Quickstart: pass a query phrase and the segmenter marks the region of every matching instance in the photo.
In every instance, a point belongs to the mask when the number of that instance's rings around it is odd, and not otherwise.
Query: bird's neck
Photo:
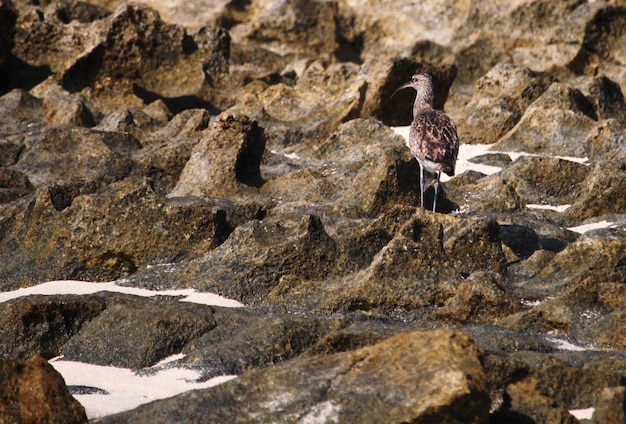
[[[433,108],[433,94],[432,90],[425,89],[417,91],[417,92],[413,107],[413,115],[415,116],[419,113],[424,110]]]

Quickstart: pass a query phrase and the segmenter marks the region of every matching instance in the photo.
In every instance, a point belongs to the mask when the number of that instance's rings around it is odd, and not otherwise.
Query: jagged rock
[[[0,142],[0,166],[10,166],[16,163],[21,152],[24,147],[10,142]]]
[[[159,98],[163,99],[171,109],[177,112],[191,104],[208,104],[203,99],[193,98],[217,83],[228,70],[229,42],[228,34],[223,31],[206,29],[197,33],[194,37],[187,35],[182,27],[165,24],[155,11],[143,5],[120,5],[111,15],[86,23],[75,20],[67,23],[57,19],[58,14],[49,11],[45,13],[33,8],[28,14],[20,15],[16,27],[13,52],[24,68],[34,67],[41,81],[50,75],[61,84],[62,88],[71,93],[81,92],[99,110],[106,113],[122,105],[129,107],[142,107],[144,102],[149,103]],[[13,86],[24,87],[27,83],[17,78]],[[50,47],[63,42],[68,48],[61,50]]]
[[[208,113],[202,109],[190,109],[175,115],[166,126],[146,135],[143,140],[145,146],[136,156],[138,167],[138,173],[149,178],[152,188],[161,195],[165,196],[173,190],[179,179],[182,171],[192,155],[192,150],[200,141],[209,123]]]
[[[519,122],[503,137],[494,145],[494,149],[502,151],[523,151],[531,153],[536,153],[582,157],[586,156],[586,147],[598,124],[598,118],[592,104],[580,91],[562,83],[553,83],[543,94],[528,107]]]
[[[626,152],[622,152],[608,157],[606,161],[602,161],[597,164],[590,170],[590,174],[588,178],[580,184],[581,188],[581,194],[576,201],[566,212],[566,216],[571,219],[578,221],[593,217],[601,216],[605,214],[618,213],[622,213],[626,208],[626,200],[621,194],[626,188]]]
[[[73,279],[80,278],[107,281],[131,274],[143,264],[180,261],[183,257],[200,255],[222,243],[231,232],[224,210],[219,207],[198,199],[168,200],[137,180],[128,179],[93,193],[94,186],[74,185],[64,189],[46,187],[38,190],[32,198],[3,210],[0,248],[3,252],[0,279],[5,289],[19,283],[31,285],[35,282],[61,278]],[[150,225],[152,229],[148,231],[146,225]],[[16,240],[22,241],[16,246]]]
[[[131,368],[139,368],[151,366],[160,360],[180,351],[190,341],[213,329],[216,325],[212,307],[185,302],[167,301],[156,299],[114,299],[108,302],[106,309],[87,323],[63,346],[62,351],[65,359],[104,365]]]
[[[14,89],[0,97],[0,110],[3,118],[0,122],[4,140],[20,146],[27,146],[32,143],[31,139],[38,136],[45,120],[42,100],[35,97],[20,89]]]
[[[431,315],[433,319],[444,321],[457,322],[464,325],[473,324],[485,324],[514,313],[522,309],[521,304],[498,283],[498,278],[482,271],[473,273],[464,281],[457,285],[442,285],[441,291],[450,290],[450,296],[443,305]]]
[[[585,26],[585,34],[582,49],[570,66],[579,72],[583,71],[588,75],[603,74],[612,80],[618,82],[623,88],[626,83],[626,74],[620,61],[625,57],[624,45],[620,42],[620,37],[615,30],[622,27],[626,21],[626,7],[622,4],[601,3],[597,5],[586,5],[593,14]]]
[[[290,277],[309,278],[324,278],[332,268],[336,254],[336,246],[334,240],[328,236],[319,218],[315,216],[278,216],[265,219],[261,221],[251,221],[238,227],[223,245],[199,259],[190,263],[185,272],[201,277],[203,290],[221,293],[249,304],[261,303],[269,291],[282,279]]]
[[[265,137],[263,129],[259,127],[258,123],[246,117],[227,115],[221,117],[211,128],[199,143],[194,147],[189,160],[182,171],[176,186],[168,196],[170,198],[190,196],[203,197],[216,197],[237,199],[247,195],[252,197],[257,192],[256,188],[262,185],[263,181],[259,167],[265,146]]]
[[[360,116],[367,89],[367,82],[361,78],[356,78],[357,66],[350,64],[327,64],[321,61],[310,61],[294,85],[281,81],[270,85],[259,93],[245,96],[226,112],[234,114],[245,114],[258,120],[265,129],[269,150],[275,150],[307,141],[319,141],[325,139],[342,123]]]
[[[369,59],[362,65],[360,75],[367,80],[367,90],[363,106],[362,117],[374,117],[390,125],[409,125],[412,120],[412,107],[415,97],[413,90],[402,91],[391,97],[397,88],[409,81],[414,74],[420,72],[426,72],[432,75],[434,96],[433,103],[434,107],[442,110],[447,100],[450,88],[457,77],[457,69],[455,65],[438,65],[425,61],[421,61],[405,58],[398,58],[388,59],[384,56]]]
[[[7,203],[32,193],[34,189],[27,176],[23,173],[12,169],[4,168],[0,168],[0,203]],[[9,148],[9,152],[15,149]]]
[[[623,234],[613,234],[610,241],[600,235],[609,229],[582,235],[577,241],[569,245],[549,262],[531,280],[524,280],[511,284],[511,288],[523,298],[530,300],[541,299],[549,292],[550,298],[538,303],[526,311],[513,314],[501,320],[501,324],[509,328],[522,329],[545,332],[549,331],[568,334],[581,342],[620,348],[624,346],[625,341],[622,334],[613,330],[615,324],[623,319],[622,303],[626,294],[615,285],[624,278],[623,265],[625,248]]]
[[[522,156],[500,172],[501,177],[512,183],[515,187],[516,192],[526,204],[545,204],[555,206],[562,204],[572,204],[587,191],[583,189],[585,180],[592,172],[589,166],[570,161],[552,157],[540,157]]]
[[[106,181],[110,182],[122,179],[130,174],[132,163],[130,157],[131,153],[140,148],[139,142],[133,138],[120,133],[101,132],[78,128],[51,128],[44,131],[32,146],[27,147],[13,168],[26,174],[33,185],[39,187],[55,183],[74,180],[101,181]]]
[[[76,424],[88,422],[84,409],[69,393],[61,375],[57,372],[42,357],[35,357],[27,361],[18,359],[0,360],[0,378],[3,383],[0,389],[2,401],[0,405],[0,419],[4,422],[36,422]]]
[[[257,422],[277,419],[284,422],[294,422],[299,419],[332,420],[343,422],[408,422],[420,420],[455,423],[459,422],[488,423],[489,402],[484,372],[480,363],[478,350],[468,337],[460,333],[438,331],[408,333],[393,337],[373,346],[353,351],[331,355],[297,359],[269,369],[251,371],[234,380],[212,389],[198,391],[142,406],[133,411],[103,418],[101,423],[154,422],[156,416],[160,422],[170,421],[175,415],[177,420],[194,420],[200,417],[204,420],[217,421]],[[385,401],[392,396],[395,402]]]
[[[516,191],[512,183],[505,179],[499,174],[488,176],[472,171],[470,171],[446,183],[445,187],[448,191],[447,195],[453,203],[461,206],[459,207],[469,213],[480,212],[515,212],[523,211],[526,205],[524,201]]]
[[[2,346],[1,358],[8,359],[22,358],[26,359],[32,356],[45,356],[49,358],[60,355],[61,346],[66,342],[87,322],[103,311],[105,307],[104,299],[95,296],[30,296],[16,299],[0,304],[1,315],[0,342]]]
[[[601,119],[608,119],[622,117],[626,110],[626,105],[620,85],[603,75],[599,75],[592,77],[581,76],[573,80],[571,84],[582,92],[593,105],[597,115]]]
[[[575,241],[578,235],[560,226],[534,214],[527,213],[514,216],[498,215],[497,220],[500,227],[500,234],[503,244],[507,245],[515,254],[520,262],[508,266],[507,271],[510,281],[515,281],[514,274],[520,272],[520,280],[527,279],[534,274],[535,266],[541,266],[545,259],[553,256],[549,252],[559,253],[569,244]],[[527,267],[523,264],[537,252],[539,254],[531,260],[532,265]]]
[[[123,284],[159,289],[181,287],[215,291],[247,302],[249,307],[212,313],[204,306],[198,321],[193,307],[176,305],[173,299],[136,300],[100,293],[108,308],[87,324],[85,314],[61,324],[62,312],[94,300],[87,295],[62,306],[56,298],[32,300],[49,320],[34,329],[9,314],[5,344],[7,353],[52,355],[69,346],[83,359],[107,363],[106,339],[129,351],[115,360],[122,365],[143,366],[177,350],[188,354],[175,365],[194,368],[205,379],[225,372],[250,375],[214,391],[229,403],[238,386],[253,394],[244,404],[270,421],[290,421],[289,410],[259,404],[291,391],[294,379],[279,391],[264,395],[266,376],[281,369],[296,380],[305,362],[353,358],[356,351],[415,329],[453,327],[471,335],[484,350],[493,421],[516,414],[569,420],[566,410],[611,404],[612,412],[623,399],[624,235],[625,74],[622,35],[626,8],[619,1],[423,2],[301,2],[199,0],[178,5],[148,0],[142,6],[111,0],[35,4],[18,0],[0,3],[0,286],[7,291],[53,279],[123,280]],[[492,154],[474,160],[503,168],[489,177],[471,170],[444,182],[438,215],[418,208],[419,168],[400,137],[384,124],[410,123],[413,92],[390,94],[420,69],[434,74],[436,107],[452,114],[464,142],[496,142]],[[310,371],[298,418],[320,419],[330,403],[321,403]],[[166,333],[170,344],[158,340],[159,305],[167,305],[167,322],[180,329],[179,313],[190,319],[194,327]],[[131,349],[145,342],[122,340],[120,327],[135,335],[157,335],[141,355]],[[367,412],[372,398],[350,397],[348,407]],[[581,224],[609,225],[583,235],[566,228]],[[392,360],[413,372],[417,362],[410,353]],[[178,413],[186,407],[195,394],[171,401]],[[538,153],[511,163],[508,150]],[[548,157],[556,155],[586,157],[585,165]],[[534,208],[533,204],[572,206],[564,212]],[[427,175],[426,207],[433,203],[432,175]],[[566,341],[581,345],[586,351],[568,353]],[[4,309],[30,303],[22,299],[1,305]],[[387,386],[375,383],[371,390],[382,394]],[[397,378],[386,367],[385,378]],[[412,392],[411,402],[424,397]]]
[[[217,327],[190,342],[182,349],[185,356],[181,363],[198,369],[202,375],[201,379],[206,379],[221,375],[238,375],[253,368],[262,368],[300,356],[328,333],[342,328],[350,321],[345,317],[322,317],[270,314],[260,316],[256,313],[242,309],[215,308],[214,315]]]
[[[537,422],[546,422],[564,424],[575,424],[579,421],[566,410],[562,407],[554,406],[554,400],[537,391],[536,382],[532,378],[509,385],[506,390],[504,401],[505,405],[503,411],[498,411],[493,418],[496,423],[526,422],[530,420]]]
[[[339,273],[338,277],[321,280],[310,279],[304,281],[293,278],[282,278],[268,296],[269,303],[284,309],[298,311],[310,310],[328,312],[366,311],[370,313],[382,313],[394,316],[420,316],[440,305],[453,295],[463,277],[476,270],[485,269],[502,272],[504,260],[495,223],[483,223],[475,222],[467,226],[459,223],[456,227],[453,219],[431,214],[418,208],[414,214],[404,217],[394,232],[380,225],[386,221],[374,223],[367,231],[377,228],[388,235],[376,241],[382,247],[378,252],[372,251],[369,266],[347,274]],[[383,246],[384,241],[388,236],[392,238]],[[475,244],[473,237],[482,241]],[[397,214],[396,220],[403,215]],[[444,234],[447,239],[444,245]]]
[[[494,67],[475,83],[473,99],[457,114],[461,115],[456,120],[459,131],[459,137],[465,143],[472,144],[476,143],[491,144],[496,142],[517,124],[527,107],[547,90],[550,84],[556,81],[555,77],[546,72],[534,72],[527,68],[516,66],[506,63],[501,63]],[[487,127],[490,131],[484,131]]]
[[[396,204],[415,205],[420,201],[415,189],[419,183],[419,169],[410,152],[389,129],[377,121],[357,119],[341,125],[325,142],[315,146],[306,146],[295,150],[297,157],[288,161],[296,169],[268,180],[261,190],[281,203],[306,201],[315,204],[323,205],[337,202],[345,207],[352,207],[372,216],[377,215]],[[432,198],[433,189],[428,193]],[[442,202],[444,208],[450,206]],[[366,139],[362,134],[369,134]]]
[[[334,57],[339,48],[337,37],[338,3],[312,0],[303,0],[298,2],[279,2],[267,7],[252,20],[233,27],[230,31],[235,42],[253,46],[259,44],[282,55],[293,54],[313,54],[325,59],[330,59]]]

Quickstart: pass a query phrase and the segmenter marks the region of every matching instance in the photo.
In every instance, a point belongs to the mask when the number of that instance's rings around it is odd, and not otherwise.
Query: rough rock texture
[[[30,360],[12,359],[6,359],[0,360],[0,400],[0,421],[7,423],[74,423],[88,423],[84,408],[70,395],[61,376],[42,357],[34,357]]]
[[[203,380],[227,373],[241,377],[215,389],[185,394],[110,418],[111,422],[149,421],[153,416],[222,420],[362,422],[367,411],[375,422],[575,422],[568,410],[595,407],[593,423],[624,419],[626,291],[626,43],[626,4],[622,1],[390,1],[144,1],[38,2],[0,0],[0,291],[10,291],[60,279],[103,281],[155,290],[183,288],[214,292],[244,302],[244,309],[211,308],[161,296],[149,299],[107,293],[23,297],[0,303],[2,360],[59,356],[95,363],[146,369],[170,354],[185,353],[172,365],[196,369]],[[419,167],[402,140],[389,126],[410,123],[413,92],[391,93],[419,70],[433,74],[435,106],[454,117],[462,140],[461,154],[484,143],[491,147],[469,163],[490,166],[464,172],[465,159],[459,160],[457,175],[443,183],[436,214],[419,208]],[[426,174],[425,205],[432,205],[434,193],[432,175]]]
[[[185,344],[215,327],[212,308],[201,305],[185,303],[161,301],[126,300],[117,301],[113,300],[100,314],[82,327],[80,331],[63,346],[62,353],[65,359],[105,365],[130,368],[139,368],[151,366],[160,360],[180,351]],[[146,327],[137,328],[136,322],[146,322]]]
[[[292,360],[272,369],[247,373],[242,377],[213,389],[192,392],[181,396],[187,407],[185,411],[178,410],[177,403],[167,400],[142,406],[134,413],[123,413],[98,421],[104,423],[193,421],[198,419],[213,421],[255,422],[273,420],[284,422],[314,421],[327,422],[423,422],[488,423],[489,399],[486,392],[486,378],[479,360],[479,352],[467,336],[459,333],[439,331],[435,332],[416,332],[399,335],[374,345],[349,352]],[[261,380],[266,382],[267,390],[259,391],[254,389]]]

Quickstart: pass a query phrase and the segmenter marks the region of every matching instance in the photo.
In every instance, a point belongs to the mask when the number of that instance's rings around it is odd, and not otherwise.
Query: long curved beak
[[[408,82],[396,89],[390,98],[391,100],[394,97],[397,92],[403,89],[411,87],[412,82]]]

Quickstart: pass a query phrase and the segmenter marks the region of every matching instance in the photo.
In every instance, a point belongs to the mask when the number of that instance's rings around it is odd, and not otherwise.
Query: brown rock
[[[518,420],[529,419],[538,422],[545,422],[567,424],[575,424],[579,421],[565,409],[554,404],[554,401],[537,390],[537,380],[530,378],[508,386],[505,393],[505,410],[497,412],[494,422],[498,423],[513,422],[517,418]]]
[[[2,383],[0,387],[0,421],[8,423],[40,423],[44,422],[54,424],[88,423],[84,408],[70,395],[61,376],[43,358],[35,357],[27,361],[14,359],[0,361],[0,379]]]
[[[501,139],[496,143],[493,149],[503,151],[523,151],[531,153],[538,153],[569,156],[586,157],[586,147],[597,125],[597,116],[592,105],[580,91],[561,83],[553,83],[539,98],[528,107],[519,122]]]
[[[498,278],[486,272],[477,272],[470,275],[468,279],[456,285],[447,286],[443,283],[441,291],[450,290],[451,294],[442,307],[438,309],[431,315],[433,319],[455,322],[461,324],[486,324],[505,316],[521,310],[521,306],[518,301],[498,284]]]
[[[195,146],[190,158],[182,171],[176,187],[167,197],[173,198],[187,196],[206,197],[218,197],[236,199],[248,194],[254,195],[258,191],[255,189],[263,183],[259,167],[265,146],[265,138],[263,129],[259,127],[257,122],[243,116],[222,115],[220,119],[214,124],[199,144]]]
[[[105,181],[113,181],[121,179],[130,174],[132,163],[130,158],[131,152],[141,147],[136,140],[120,133],[112,133],[100,132],[79,128],[50,128],[41,134],[39,138],[32,147],[26,149],[14,168],[26,174],[35,187],[72,180]]]
[[[524,211],[526,204],[517,192],[513,183],[503,178],[499,173],[491,176],[487,176],[473,171],[469,171],[446,183],[445,187],[449,190],[448,195],[451,201],[455,204],[461,205],[461,209],[470,213],[477,212],[509,212]]]
[[[8,168],[4,168],[0,167],[0,203],[7,203],[19,198],[27,195],[33,192],[34,188],[25,174],[21,172]]]
[[[198,260],[189,263],[186,273],[197,277],[201,281],[203,289],[238,299],[247,304],[261,304],[267,294],[281,279],[289,277],[309,279],[323,279],[333,267],[336,254],[336,248],[334,240],[328,236],[318,216],[287,216],[269,217],[261,221],[251,221],[237,228],[223,245]],[[195,279],[189,279],[197,288],[199,281]]]
[[[534,72],[527,68],[516,66],[506,63],[501,63],[494,67],[476,82],[472,99],[462,110],[458,112],[460,116],[456,120],[459,131],[459,137],[465,143],[471,144],[476,143],[491,144],[497,141],[512,128],[520,119],[529,105],[545,92],[551,83],[555,82],[555,77],[545,72]],[[489,131],[484,130],[489,127]]]
[[[566,216],[578,222],[587,218],[595,217],[613,213],[622,213],[626,208],[626,201],[625,197],[621,195],[626,189],[626,153],[619,153],[613,156],[609,156],[605,161],[598,162],[590,171],[590,175],[581,185],[581,195],[577,200],[566,212]]]
[[[545,204],[549,205],[570,204],[575,202],[580,197],[588,191],[583,189],[586,183],[585,179],[594,171],[588,166],[570,161],[552,157],[538,157],[522,156],[502,171],[500,175],[515,186],[515,190],[526,204]]]
[[[283,3],[269,7],[265,6],[264,11],[249,22],[231,28],[230,32],[236,42],[250,45],[261,44],[282,55],[291,54],[305,54],[319,56],[325,59],[332,59],[339,48],[337,40],[338,3],[334,2],[325,2],[313,0],[301,0],[303,1]]]
[[[155,402],[124,413],[104,418],[103,423],[153,422],[156,416],[161,423],[171,421],[175,415],[177,419],[193,420],[195,416],[210,421],[258,422],[277,419],[286,423],[309,417],[315,420],[347,422],[415,422],[488,423],[489,400],[487,394],[486,378],[479,360],[480,353],[468,337],[460,333],[445,331],[407,333],[393,337],[373,346],[353,351],[331,355],[297,359],[269,369],[250,371],[237,379],[211,389],[184,394],[167,400]]]
[[[413,90],[402,91],[391,97],[397,88],[410,80],[412,75],[419,72],[425,72],[431,74],[433,78],[434,99],[433,103],[435,108],[443,110],[451,87],[457,76],[457,67],[453,65],[442,65],[405,58],[399,58],[388,59],[386,56],[372,58],[363,64],[360,74],[367,79],[368,87],[363,106],[362,117],[374,117],[389,125],[409,125],[412,120],[412,107],[415,97]]]
[[[93,187],[76,185],[62,187],[56,186],[40,189],[29,203],[23,202],[4,210],[3,227],[0,249],[11,254],[1,255],[0,278],[6,288],[18,283],[31,285],[36,282],[54,279],[93,279],[97,281],[110,281],[134,273],[140,265],[179,261],[186,257],[200,255],[222,243],[232,230],[226,219],[225,211],[220,207],[198,199],[167,199],[157,194],[146,184],[135,178],[129,178],[89,195]]]
[[[597,404],[593,413],[591,423],[596,424],[606,423],[607,424],[617,424],[626,422],[626,388],[622,386],[618,387],[612,387],[603,389]]]

